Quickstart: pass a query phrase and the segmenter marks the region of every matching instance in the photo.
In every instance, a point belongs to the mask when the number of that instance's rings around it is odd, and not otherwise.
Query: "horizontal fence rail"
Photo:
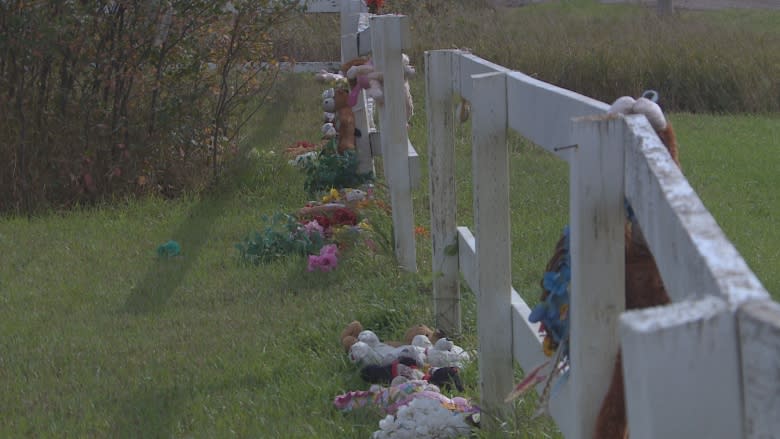
[[[510,408],[502,399],[512,389],[513,359],[527,372],[545,361],[537,325],[528,323],[529,307],[511,285],[508,152],[506,138],[509,128],[570,163],[571,290],[570,331],[571,375],[551,399],[550,412],[566,438],[592,438],[596,414],[609,383],[618,348],[622,345],[628,413],[632,438],[759,437],[777,426],[780,359],[780,310],[710,215],[643,116],[607,117],[608,105],[457,50],[438,50],[425,53],[430,182],[430,200],[436,325],[449,333],[461,333],[459,275],[476,295],[482,401],[488,425],[506,418]],[[630,201],[674,304],[624,313],[624,200]],[[456,226],[454,104],[461,97],[471,102],[475,232]],[[763,382],[775,393],[766,392],[756,383]],[[757,367],[745,355],[764,361]]]

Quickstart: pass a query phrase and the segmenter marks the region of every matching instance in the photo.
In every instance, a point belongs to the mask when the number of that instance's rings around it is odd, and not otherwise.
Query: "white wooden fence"
[[[595,418],[609,383],[619,345],[622,349],[628,414],[632,438],[780,438],[780,305],[774,302],[717,225],[643,116],[605,118],[606,104],[545,83],[460,51],[426,51],[425,63],[430,177],[431,228],[433,244],[434,306],[437,327],[456,334],[461,332],[459,274],[477,296],[480,381],[484,418],[488,426],[508,417],[512,408],[502,400],[512,388],[514,360],[527,372],[544,361],[537,325],[528,323],[529,307],[511,286],[511,254],[509,210],[509,157],[506,140],[509,128],[567,161],[570,167],[570,240],[572,272],[570,322],[571,375],[551,399],[551,414],[566,438],[592,438]],[[624,199],[630,201],[674,303],[664,307],[624,312]],[[455,200],[454,102],[460,95],[471,102],[472,123],[475,235],[466,227],[457,227]],[[447,251],[457,244],[458,254]]]
[[[384,79],[383,84],[384,106],[378,110],[380,131],[376,129],[373,118],[374,106],[362,91],[359,96],[358,103],[353,108],[357,127],[363,135],[357,139],[358,172],[367,172],[374,170],[373,157],[383,156],[384,175],[389,189],[392,212],[394,248],[399,266],[407,271],[417,271],[412,196],[412,189],[418,185],[420,180],[420,169],[419,156],[409,140],[407,129],[402,51],[410,46],[409,18],[401,15],[370,15],[362,0],[307,0],[308,12],[340,12],[341,40],[341,63],[370,54],[376,70],[383,72]],[[312,64],[305,63],[297,71],[312,71]]]

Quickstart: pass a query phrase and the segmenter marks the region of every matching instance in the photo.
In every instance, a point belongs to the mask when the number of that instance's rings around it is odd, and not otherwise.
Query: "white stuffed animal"
[[[323,124],[321,128],[322,136],[323,139],[331,139],[337,136],[337,131],[333,123],[328,122],[328,123]]]
[[[324,112],[331,113],[335,113],[335,91],[332,87],[324,91],[322,95],[322,105]]]
[[[420,368],[423,364],[422,359],[416,347],[410,345],[395,347],[382,343],[374,332],[369,330],[363,330],[357,337],[358,341],[353,344],[350,348],[349,357],[352,362],[361,366],[372,365],[378,365],[385,366],[391,364],[398,359],[402,357],[413,358]]]
[[[465,363],[470,362],[470,357],[468,353],[461,348],[457,346],[450,340],[446,338],[441,338],[435,343],[433,347],[427,350],[427,360],[431,367],[455,367],[462,369]]]

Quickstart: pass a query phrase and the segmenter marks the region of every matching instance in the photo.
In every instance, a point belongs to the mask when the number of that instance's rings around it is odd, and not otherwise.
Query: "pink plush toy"
[[[408,380],[398,379],[389,387],[383,387],[373,384],[368,391],[353,391],[337,396],[333,401],[337,409],[346,412],[370,406],[380,409],[384,414],[395,414],[400,408],[409,404],[415,399],[420,398],[429,399],[437,401],[444,407],[452,411],[460,413],[476,413],[480,410],[468,400],[462,397],[449,398],[441,393],[438,387],[423,380]]]

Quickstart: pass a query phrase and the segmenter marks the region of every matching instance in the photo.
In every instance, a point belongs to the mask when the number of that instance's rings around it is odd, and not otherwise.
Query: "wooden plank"
[[[744,406],[744,431],[746,439],[770,438],[780,434],[780,303],[769,301],[754,301],[744,305],[737,314],[738,320],[742,382]]]
[[[358,43],[356,35],[359,30],[359,26],[361,13],[367,12],[367,8],[361,0],[341,0],[340,11],[341,47],[341,62],[344,63],[358,57]]]
[[[375,172],[373,157],[371,153],[371,146],[369,134],[371,130],[372,120],[373,116],[370,112],[365,92],[361,90],[356,105],[352,107],[355,120],[355,126],[361,133],[360,137],[356,137],[356,150],[358,161],[357,172],[362,173]]]
[[[475,295],[479,295],[477,280],[477,271],[476,240],[469,228],[461,226],[457,227],[458,241],[458,252],[459,270],[463,277],[466,283]]]
[[[578,145],[570,162],[570,244],[571,266],[570,301],[570,330],[571,398],[568,403],[572,419],[570,437],[591,437],[600,404],[608,389],[619,346],[617,327],[619,313],[625,308],[624,237],[625,216],[623,190],[624,143],[625,138],[623,121],[617,118],[589,118],[574,120],[571,135]]]
[[[742,417],[739,358],[737,343],[736,320],[729,304],[722,298],[710,296],[699,300],[688,300],[666,306],[627,312],[620,319],[623,365],[628,417],[631,439],[742,438]]]
[[[409,170],[410,182],[410,187],[413,189],[418,188],[422,177],[421,171],[421,167],[419,155],[410,140],[407,147],[407,157]]]
[[[341,10],[339,0],[301,0],[300,4],[306,4],[306,13],[339,13]]]
[[[372,49],[371,31],[370,27],[361,31],[356,34],[357,46],[357,52],[359,56],[365,56],[370,54]]]
[[[404,74],[402,62],[403,31],[408,29],[408,17],[396,15],[372,16],[370,22],[373,45],[372,51],[375,68],[384,73],[384,107],[379,111],[384,170],[390,191],[394,232],[394,246],[399,265],[406,271],[416,271],[416,254],[412,197],[408,155],[408,139],[405,103]]]
[[[512,310],[513,357],[525,371],[529,371],[550,359],[544,353],[542,347],[543,338],[539,333],[539,323],[531,323],[528,319],[531,309],[513,287],[510,298]]]
[[[430,199],[434,314],[436,325],[447,333],[460,334],[462,329],[459,282],[458,275],[458,255],[451,251],[453,245],[458,245],[458,233],[456,229],[455,130],[454,95],[452,76],[452,52],[448,51],[425,51],[426,111],[428,131],[429,201]]]
[[[625,120],[630,133],[626,154],[626,195],[642,228],[643,233],[656,260],[667,290],[674,301],[690,298],[699,298],[713,293],[722,296],[734,307],[750,300],[767,300],[769,295],[723,232],[671,158],[644,116],[626,116]]]
[[[467,52],[459,51],[453,51],[456,55],[457,60],[453,72],[457,72],[455,85],[456,91],[459,95],[470,101],[474,98],[473,93],[473,89],[472,76],[475,75],[489,73],[508,73],[510,70],[504,67],[478,57]]]
[[[525,371],[529,371],[542,364],[549,359],[544,354],[542,348],[542,338],[539,334],[539,323],[529,323],[528,318],[530,311],[529,307],[513,287],[510,294],[512,334],[512,355],[514,359]],[[460,269],[464,279],[476,296],[478,296],[477,283],[476,250],[476,241],[470,230],[466,227],[457,227],[459,238],[458,250]],[[571,430],[570,425],[572,417],[568,409],[570,390],[568,383],[560,383],[556,389],[555,395],[550,402],[550,414],[555,420],[560,430],[564,433]],[[541,392],[541,386],[536,389]]]
[[[474,98],[472,102],[472,125],[474,192],[474,213],[476,234],[477,268],[477,314],[482,421],[487,430],[495,429],[511,415],[511,406],[502,401],[513,383],[512,341],[510,336],[496,336],[511,331],[511,255],[509,206],[509,154],[506,139],[507,134],[506,113],[506,76],[502,72],[473,76]]]
[[[551,152],[558,154],[557,148],[577,143],[570,138],[571,132],[571,119],[578,117],[604,114],[610,109],[608,105],[594,99],[579,94],[538,80],[518,72],[511,72],[508,79],[509,127],[529,140]]]
[[[607,113],[609,105],[583,95],[544,82],[462,51],[450,51],[457,56],[456,64],[457,78],[455,86],[457,93],[471,101],[473,92],[469,79],[472,74],[495,72],[506,72],[508,76],[508,120],[509,127],[538,145],[563,157],[563,152],[554,149],[572,144],[570,138],[572,118]]]

